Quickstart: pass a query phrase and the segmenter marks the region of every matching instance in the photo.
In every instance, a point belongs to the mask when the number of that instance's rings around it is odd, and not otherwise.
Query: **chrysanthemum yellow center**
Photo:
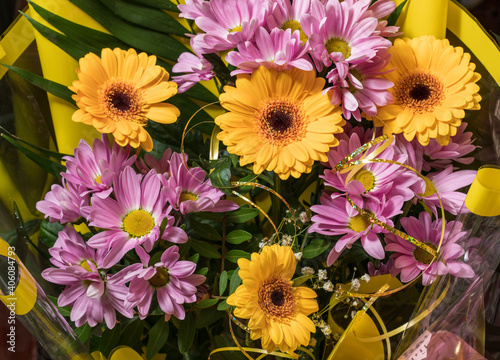
[[[295,312],[295,302],[293,294],[293,288],[289,280],[283,279],[271,279],[264,282],[260,287],[258,293],[258,303],[261,309],[265,312],[267,316],[272,318],[277,321],[284,322],[288,322]]]
[[[284,22],[282,26],[283,31],[284,30],[291,29],[292,33],[297,30],[299,30],[300,34],[300,40],[304,43],[308,40],[308,36],[304,33],[302,29],[299,21],[293,20],[289,20],[285,22]]]
[[[360,214],[358,214],[351,218],[350,217],[349,227],[350,229],[359,233],[365,231],[371,224],[371,222],[365,217]]]
[[[365,189],[365,193],[373,189],[375,185],[375,180],[376,180],[374,176],[370,171],[364,169],[360,169],[352,178],[352,180],[357,180],[361,182]]]
[[[438,106],[442,104],[445,98],[443,83],[434,75],[427,73],[422,73],[418,72],[401,77],[394,87],[395,99],[395,103],[403,106],[416,113],[425,113],[432,112],[436,106]]]
[[[259,135],[271,143],[277,146],[285,146],[291,143],[301,140],[307,134],[307,118],[301,104],[287,99],[269,99],[261,108],[258,117],[259,121],[257,122]]]
[[[132,121],[141,124],[147,123],[147,119],[144,115],[142,109],[144,102],[142,92],[141,90],[136,88],[133,84],[127,81],[114,78],[112,78],[102,86],[99,92],[99,97],[101,106],[108,117],[114,121]]]
[[[100,175],[96,177],[95,176],[94,180],[96,184],[102,184],[101,177],[101,175]]]
[[[344,59],[348,59],[350,57],[351,53],[351,49],[349,45],[345,40],[337,38],[332,38],[327,41],[325,45],[326,49],[328,52],[330,54],[334,52],[339,52],[343,54],[344,58]]]
[[[198,196],[195,194],[188,192],[182,192],[179,198],[179,201],[182,202],[189,200],[196,201],[198,200]]]
[[[163,267],[158,267],[160,268],[156,268],[156,274],[148,280],[151,285],[156,288],[165,286],[169,281],[169,274],[168,269]]]
[[[416,247],[416,248],[413,253],[415,259],[419,262],[423,264],[430,264],[434,258],[434,256],[423,249]],[[434,250],[438,250],[436,246],[430,243],[425,244]]]
[[[123,230],[133,237],[141,237],[149,233],[154,226],[154,220],[151,214],[141,209],[135,210],[126,215],[123,219]]]
[[[80,264],[80,266],[88,272],[92,271],[89,265],[89,262],[92,260],[83,260]]]
[[[242,27],[243,26],[239,25],[234,28],[229,30],[230,33],[237,32],[241,32],[242,28]]]

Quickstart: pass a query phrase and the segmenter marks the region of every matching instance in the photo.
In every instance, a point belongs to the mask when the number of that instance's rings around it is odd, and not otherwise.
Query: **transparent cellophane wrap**
[[[484,359],[485,329],[485,306],[497,309],[500,296],[498,291],[486,289],[492,278],[498,283],[498,275],[494,274],[499,262],[500,244],[499,216],[484,217],[469,213],[464,206],[463,211],[458,217],[466,233],[460,243],[466,250],[466,261],[476,272],[474,279],[440,278],[421,293],[413,286],[390,295],[378,297],[375,302],[365,299],[368,304],[366,311],[359,312],[353,319],[349,316],[345,318],[348,308],[342,301],[335,300],[328,318],[333,330],[341,339],[327,351],[327,359]],[[35,243],[29,244],[24,235],[41,215],[36,213],[35,204],[49,188],[54,179],[7,142],[4,138],[0,138],[0,176],[2,185],[0,191],[0,234],[16,251],[34,278],[49,295],[56,295],[54,288],[39,276],[42,269],[50,265],[36,253],[36,236],[29,238]],[[0,120],[1,132],[7,132],[37,146],[68,153],[76,146],[79,137],[89,141],[96,136],[94,132],[77,124],[53,120],[56,112],[68,114],[72,109],[58,109],[60,100],[50,97],[43,91],[23,80],[12,72],[8,72],[0,78]],[[482,77],[479,82],[482,98],[481,111],[467,114],[464,120],[469,124],[466,130],[474,132],[475,145],[482,146],[474,152],[475,161],[468,168],[476,169],[485,164],[498,164],[500,151],[500,100],[497,74],[491,75],[492,68],[482,63],[453,32],[447,31],[446,36],[454,46],[461,46],[472,55],[472,59]],[[49,62],[55,54],[39,53],[26,24],[17,30],[19,47],[29,42],[11,64],[42,75],[41,62]],[[41,315],[44,322],[54,322],[58,328],[69,329],[61,316],[51,316],[52,309],[47,312],[37,312],[37,317],[24,315],[24,323],[37,337]],[[372,278],[370,283],[361,287],[360,292],[375,293],[386,284],[389,290],[403,286],[398,280],[386,275]],[[33,310],[45,306],[47,300],[37,297]],[[67,348],[68,355],[80,352]],[[71,69],[64,69],[66,73],[74,71],[76,61]],[[22,218],[24,228],[20,229],[19,214]],[[56,338],[51,337],[46,341],[58,343]],[[80,344],[76,341],[74,346],[80,349]],[[5,52],[0,51],[5,61]],[[73,79],[66,80],[68,86]]]

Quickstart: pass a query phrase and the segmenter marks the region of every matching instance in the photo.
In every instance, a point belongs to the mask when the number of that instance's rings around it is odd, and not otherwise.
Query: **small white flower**
[[[301,270],[302,275],[311,275],[315,273],[314,269],[310,267],[306,267],[308,266],[304,267]]]
[[[333,283],[329,280],[327,281],[323,284],[323,289],[329,292],[333,292],[334,288]]]
[[[357,312],[358,311],[355,310],[351,311],[351,318],[354,318]]]
[[[358,305],[359,304],[357,299],[355,300],[353,300],[352,305],[352,306],[357,307]]]
[[[362,277],[361,275],[361,280],[366,281],[364,282],[369,282],[371,278],[370,275],[365,273]]]
[[[360,286],[360,282],[359,279],[355,278],[351,281],[351,290],[358,291]]]
[[[282,246],[291,246],[293,240],[291,236],[287,234],[286,234],[282,236]]]
[[[325,326],[321,328],[322,333],[326,336],[329,336],[332,332],[331,327],[328,325]]]
[[[294,253],[295,257],[297,261],[300,261],[302,257],[302,252],[296,252],[298,253]]]
[[[309,218],[306,212],[304,211],[302,211],[299,215],[299,220],[303,223],[305,224],[306,223],[309,221]]]
[[[325,269],[319,269],[318,272],[318,279],[321,280],[326,280],[327,278],[327,270]]]

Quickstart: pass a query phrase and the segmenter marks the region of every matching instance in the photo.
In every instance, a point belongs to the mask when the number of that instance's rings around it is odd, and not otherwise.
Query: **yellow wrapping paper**
[[[446,34],[446,28],[448,12],[448,0],[409,0],[401,13],[401,14],[397,24],[404,33],[403,36],[412,38],[424,35],[433,35],[439,39],[444,39]],[[398,5],[404,1],[402,0],[397,0]]]
[[[500,167],[496,166],[485,166],[480,168],[469,190],[465,200],[465,204],[470,211],[474,214],[487,217],[500,215]]]

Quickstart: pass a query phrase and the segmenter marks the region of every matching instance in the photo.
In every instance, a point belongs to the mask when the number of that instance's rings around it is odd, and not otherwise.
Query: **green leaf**
[[[197,253],[193,255],[187,260],[195,263],[197,263],[199,261],[199,257],[200,257],[198,253]]]
[[[222,296],[226,289],[227,288],[228,276],[227,272],[224,270],[221,274],[219,280],[219,296]]]
[[[390,26],[394,26],[396,23],[402,11],[408,0],[404,0],[401,4],[396,7],[396,8],[390,15],[387,19],[388,24],[386,25]]]
[[[197,305],[198,308],[207,308],[212,306],[216,304],[219,300],[220,299],[208,299],[200,301]]]
[[[192,248],[202,256],[208,258],[221,258],[221,256],[220,252],[211,245],[209,243],[193,239],[192,240]]]
[[[330,244],[331,243],[323,239],[313,239],[310,244],[306,246],[303,250],[303,252],[302,257],[308,259],[314,258],[319,255],[321,254],[329,248]]]
[[[108,329],[104,330],[99,348],[102,354],[107,358],[112,350],[119,344],[121,333],[121,324],[117,323],[113,329]]]
[[[124,329],[121,336],[120,343],[124,345],[127,345],[131,347],[138,343],[141,339],[143,332],[144,326],[144,322],[138,318],[136,318],[127,324]]]
[[[163,315],[151,329],[149,333],[149,339],[147,344],[146,353],[146,359],[149,360],[153,358],[164,345],[167,341],[169,333],[169,323],[165,321]]]
[[[134,24],[159,32],[186,37],[187,30],[174,18],[163,11],[149,7],[145,7],[140,5],[120,0],[100,0],[105,6],[117,16]]]
[[[75,101],[71,97],[74,93],[67,87],[58,83],[48,80],[40,76],[20,68],[13,66],[1,64],[18,75],[25,80],[40,88],[49,93],[59,97],[76,106]]]
[[[231,306],[227,304],[226,300],[225,300],[220,303],[219,304],[217,308],[218,311],[223,311],[229,308]]]
[[[138,26],[132,24],[117,17],[106,7],[98,0],[69,0],[90,16],[115,36],[132,47],[139,50],[162,57],[169,60],[176,61],[181,53],[189,50],[181,43],[171,36]]]
[[[70,156],[67,154],[61,153],[49,150],[36,145],[30,143],[18,137],[11,134],[7,135],[19,142],[25,144],[34,149],[39,151],[39,152],[47,157],[51,157],[58,161],[62,161],[65,156]]]
[[[310,275],[304,275],[293,280],[293,286],[299,286],[306,282],[308,280],[313,278],[315,276],[312,274],[308,274]]]
[[[251,239],[253,235],[246,231],[242,230],[232,230],[226,237],[226,241],[233,244],[240,244]]]
[[[121,41],[114,36],[101,31],[95,30],[68,20],[53,13],[43,8],[31,1],[28,1],[40,16],[71,39],[91,47],[100,49],[105,48],[110,48],[112,49],[117,47],[126,50],[131,47]],[[101,54],[99,50],[97,54]]]
[[[175,4],[168,0],[132,0],[133,2],[165,10],[176,12],[180,12],[180,11]]]
[[[60,314],[64,317],[69,317],[71,312],[71,307],[68,306],[60,307],[57,305],[57,297],[54,297],[49,295],[48,297],[57,308]]]
[[[59,223],[51,223],[46,219],[42,219],[40,226],[40,235],[39,240],[43,243],[49,248],[53,247],[58,237],[60,231],[64,230],[64,226]]]
[[[212,308],[209,308],[201,310],[196,319],[196,328],[199,329],[203,328],[217,321],[222,318],[223,314],[223,312],[216,310],[218,309]]]
[[[200,269],[195,272],[195,274],[197,274],[205,276],[208,272],[209,269],[206,267],[204,267]]]
[[[251,258],[251,254],[247,252],[242,250],[234,249],[235,250],[231,250],[226,253],[225,258],[229,261],[230,261],[236,264],[238,259],[243,258],[249,259]]]
[[[209,176],[213,186],[218,188],[222,191],[226,193],[230,193],[230,189],[231,185],[230,181],[231,175],[230,167],[231,165],[230,159],[228,157],[224,157],[219,160],[216,164],[214,169]]]
[[[227,216],[226,221],[236,223],[244,223],[254,218],[259,214],[259,210],[254,208],[240,208],[240,209],[227,214]]]
[[[25,155],[33,161],[50,174],[54,175],[57,179],[61,180],[61,172],[65,171],[66,168],[61,164],[57,162],[52,161],[40,155],[29,149],[25,146],[21,144],[13,138],[2,132],[1,136],[21,151]]]
[[[241,278],[239,276],[239,269],[235,269],[233,273],[230,280],[229,293],[230,294],[234,293],[238,287],[242,282]]]
[[[198,222],[196,219],[192,218],[191,217],[190,222],[191,228],[201,237],[209,240],[220,241],[222,240],[222,236],[210,225],[205,223]]]
[[[196,327],[196,323],[194,315],[192,312],[187,312],[184,320],[180,322],[178,336],[178,341],[179,351],[182,353],[186,353],[190,348],[194,340]]]
[[[90,335],[91,329],[92,329],[87,323],[82,326],[75,329],[75,333],[82,343],[85,343]]]

